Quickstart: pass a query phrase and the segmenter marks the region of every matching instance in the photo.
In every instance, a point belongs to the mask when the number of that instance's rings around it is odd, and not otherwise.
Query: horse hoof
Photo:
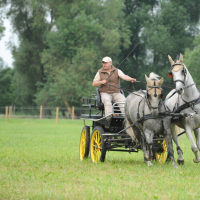
[[[184,160],[181,160],[177,159],[177,163],[180,165],[184,165]]]
[[[173,168],[178,168],[178,166],[176,164],[172,164]]]
[[[153,165],[151,161],[150,161],[148,161],[146,162],[148,167],[154,166]]]
[[[197,159],[195,158],[193,159],[194,163],[199,163],[200,162],[200,158]]]

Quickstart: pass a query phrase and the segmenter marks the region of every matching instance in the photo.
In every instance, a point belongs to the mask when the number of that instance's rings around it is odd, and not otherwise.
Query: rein
[[[156,88],[163,89],[159,86],[148,86],[148,87],[152,88],[148,90],[147,93],[146,93],[141,90],[139,91],[141,92],[146,96],[144,97],[141,95],[137,94],[133,91],[131,91],[132,94],[142,97],[146,102],[149,108],[156,109],[157,109],[163,104],[159,102],[158,106],[157,107],[153,107],[149,101],[147,97],[147,95],[148,91],[154,88],[155,88],[156,91]],[[122,89],[122,88],[114,86],[110,84],[108,84],[109,86],[110,88],[110,86],[118,89]],[[123,89],[124,91],[128,91],[128,89]]]
[[[169,85],[169,86],[162,85],[162,87],[173,89],[175,88],[171,88],[174,87],[173,85]],[[146,82],[140,81],[134,81],[139,83],[143,83],[148,84]],[[170,87],[170,86],[171,86],[171,87]]]

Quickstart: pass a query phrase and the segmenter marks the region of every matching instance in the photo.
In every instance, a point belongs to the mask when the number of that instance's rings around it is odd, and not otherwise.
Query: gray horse
[[[183,62],[183,57],[181,53],[179,60],[175,61],[169,56],[168,57],[171,64],[171,68],[169,71],[169,77],[172,78],[176,85],[176,88],[169,93],[166,98],[165,104],[170,111],[178,113],[193,113],[192,117],[190,117],[175,119],[172,125],[172,131],[173,139],[177,146],[178,160],[178,164],[184,164],[184,160],[183,156],[182,151],[179,146],[177,136],[175,132],[175,124],[181,128],[185,129],[188,138],[191,144],[191,148],[195,156],[196,157],[192,160],[196,163],[200,162],[200,158],[198,155],[198,150],[200,150],[200,103],[200,94],[195,84],[191,75],[186,67]],[[196,138],[196,145],[192,135],[194,129],[194,134]]]
[[[172,143],[171,130],[170,128],[171,120],[170,116],[161,117],[157,117],[159,112],[166,111],[162,103],[162,97],[163,95],[161,86],[164,80],[164,78],[158,79],[159,76],[151,72],[149,78],[145,75],[147,86],[146,91],[140,91],[134,92],[129,95],[126,100],[125,107],[125,112],[126,116],[125,125],[126,128],[135,123],[141,117],[145,116],[149,116],[149,119],[137,124],[126,130],[127,134],[131,136],[134,141],[138,141],[139,144],[144,153],[144,158],[148,166],[152,166],[153,153],[152,148],[154,135],[164,135],[167,145],[168,151],[168,155],[172,162],[173,167],[177,167],[176,163],[174,159],[174,155]]]

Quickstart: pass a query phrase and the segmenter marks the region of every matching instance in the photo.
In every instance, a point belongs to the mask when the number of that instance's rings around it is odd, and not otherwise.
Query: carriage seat
[[[95,108],[102,111],[104,110],[104,105],[101,100],[101,96],[100,93],[99,88],[100,87],[96,88],[95,100],[96,104],[95,102]],[[119,92],[125,96],[123,90],[119,90],[121,91]]]

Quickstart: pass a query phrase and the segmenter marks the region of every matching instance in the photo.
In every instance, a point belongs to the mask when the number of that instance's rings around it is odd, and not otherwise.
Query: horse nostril
[[[181,92],[182,94],[183,89],[184,88],[181,88],[176,91],[180,94]]]

